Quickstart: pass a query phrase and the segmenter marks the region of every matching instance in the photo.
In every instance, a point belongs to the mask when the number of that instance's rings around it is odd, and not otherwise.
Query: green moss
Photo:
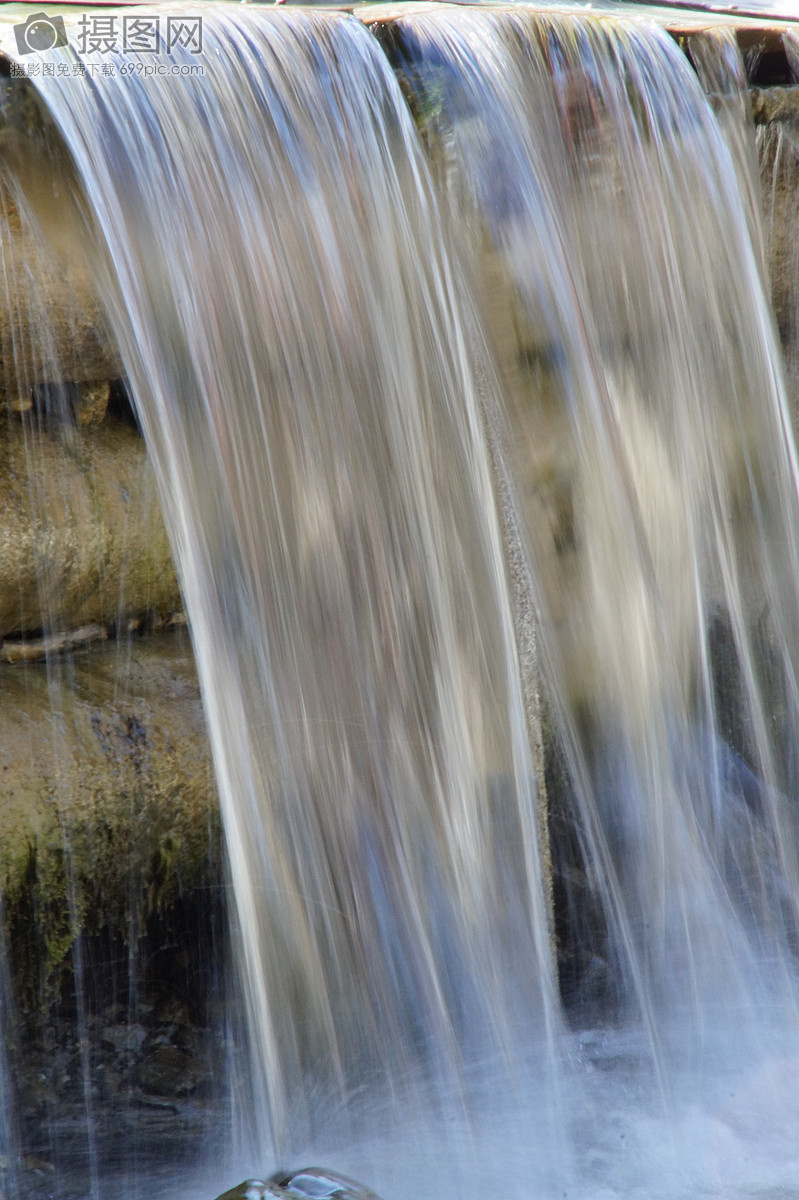
[[[48,690],[46,671],[28,670],[28,714],[14,713],[18,741],[20,717],[27,717],[23,735],[28,741],[21,761],[3,765],[4,723],[0,712],[0,772],[7,801],[0,818],[0,851],[3,866],[5,931],[15,979],[17,1004],[23,1016],[42,1015],[70,995],[77,939],[99,939],[135,954],[137,944],[155,924],[166,930],[193,893],[219,883],[221,872],[221,829],[215,785],[198,696],[187,663],[183,674],[148,660],[137,665],[151,675],[150,687],[165,694],[161,703],[141,695],[110,704],[103,693],[114,684],[116,655],[109,649],[89,655],[94,664],[61,668],[62,682],[72,676],[70,688]],[[37,685],[44,690],[39,711],[33,702]],[[98,702],[90,704],[81,693],[92,688]],[[133,683],[143,683],[132,666]]]
[[[411,73],[403,68],[396,69],[397,80],[418,130],[422,135],[426,135],[432,125],[441,119],[446,95],[444,72],[431,67],[425,67],[424,72],[417,68]]]

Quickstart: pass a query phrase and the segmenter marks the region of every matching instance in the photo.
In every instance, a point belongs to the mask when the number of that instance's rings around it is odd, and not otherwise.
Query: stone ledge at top
[[[677,40],[704,32],[732,29],[743,52],[756,44],[764,57],[776,56],[784,59],[783,34],[791,31],[799,35],[799,19],[746,12],[725,12],[686,8],[678,4],[627,4],[604,0],[592,0],[588,3],[540,4],[467,4],[468,8],[488,8],[492,11],[510,11],[518,13],[521,9],[596,17],[621,17],[629,19],[653,20],[662,26]],[[352,11],[357,18],[368,26],[389,24],[400,17],[447,8],[450,4],[436,0],[400,0],[396,3],[375,3],[356,6]],[[764,79],[757,82],[768,84],[770,80]],[[454,0],[460,5],[464,0]]]
[[[15,191],[0,183],[0,250],[7,286],[0,289],[0,398],[18,410],[28,405],[30,391],[37,383],[60,381],[92,383],[120,376],[119,355],[106,329],[102,309],[91,282],[96,265],[97,243],[72,163],[33,86],[26,80],[0,79],[0,178],[17,180],[26,197],[25,213],[18,211]],[[601,16],[616,13],[658,20],[678,40],[708,29],[734,29],[743,50],[757,44],[761,69],[754,83],[763,88],[775,81],[761,74],[764,61],[785,74],[786,57],[781,37],[786,30],[799,31],[799,22],[651,6],[604,5],[564,6],[557,10]],[[448,6],[423,0],[408,0],[404,3],[366,4],[347,9],[368,26],[385,26],[405,14],[434,11]],[[0,20],[0,47],[5,45],[12,26],[5,12]],[[519,11],[521,6],[490,5],[492,11]]]

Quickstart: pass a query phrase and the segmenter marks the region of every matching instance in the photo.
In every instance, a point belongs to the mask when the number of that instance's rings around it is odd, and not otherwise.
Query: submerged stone
[[[304,1169],[294,1175],[278,1177],[277,1181],[289,1197],[305,1200],[326,1200],[334,1198],[338,1200],[378,1200],[375,1193],[351,1179],[326,1169],[313,1167]]]
[[[325,1168],[309,1167],[292,1174],[278,1173],[266,1182],[250,1178],[222,1195],[216,1200],[262,1200],[269,1197],[281,1198],[281,1200],[379,1200],[374,1192],[353,1180]]]

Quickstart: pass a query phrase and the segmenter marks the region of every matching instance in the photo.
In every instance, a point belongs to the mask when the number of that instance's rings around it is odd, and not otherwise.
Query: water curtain
[[[638,1027],[665,1106],[700,1059],[763,1050],[774,1022],[794,1022],[797,861],[799,479],[790,413],[766,286],[749,119],[739,59],[729,36],[695,38],[688,58],[663,30],[639,21],[514,10],[410,8],[395,16],[204,7],[206,75],[146,79],[136,73],[35,79],[75,166],[76,209],[149,447],[191,622],[223,810],[236,909],[236,947],[249,1024],[250,1111],[281,1148],[315,1125],[320,1093],[347,1109],[354,1094],[453,1097],[468,1111],[472,1073],[486,1061],[535,1080],[562,1126],[563,1083],[572,1073],[557,987],[572,1014]],[[522,1045],[544,1050],[518,1070]]]

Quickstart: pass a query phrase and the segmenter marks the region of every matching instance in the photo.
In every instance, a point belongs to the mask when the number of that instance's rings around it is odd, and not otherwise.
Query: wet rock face
[[[752,88],[751,93],[753,116],[756,126],[762,126],[780,123],[787,123],[799,130],[799,88],[792,86],[765,88]]]
[[[177,582],[143,443],[129,419],[125,421],[118,352],[109,336],[94,281],[110,274],[101,239],[96,235],[75,169],[50,117],[28,81],[0,78],[0,415],[0,501],[0,635],[16,632],[60,633],[91,624],[113,624],[152,610],[163,616],[180,607]]]
[[[159,1152],[166,1157],[196,1146],[209,1126],[219,1123],[227,1053],[222,1001],[222,973],[227,921],[218,802],[190,643],[185,629],[102,642],[46,662],[0,665],[0,876],[3,882],[3,954],[11,976],[4,995],[6,1080],[12,1080],[22,1154],[20,1195],[50,1195],[54,1169],[63,1196],[85,1195],[87,1111],[91,1111],[100,1156],[116,1162]],[[65,1185],[63,1173],[75,1170],[75,1187]]]
[[[50,1143],[86,1121],[86,1105],[98,1106],[114,1129],[144,1112],[169,1131],[182,1126],[185,1106],[202,1094],[212,1069],[206,1002],[216,988],[209,922],[222,930],[222,855],[217,799],[193,658],[186,633],[139,636],[172,620],[182,602],[145,446],[131,413],[89,280],[88,264],[74,252],[81,243],[76,209],[57,204],[65,179],[41,173],[59,160],[45,155],[32,163],[29,184],[42,225],[52,207],[49,244],[0,182],[0,321],[0,861],[6,959],[11,966],[12,1060],[22,1144],[31,1163],[59,1160]],[[0,122],[0,161],[6,168],[20,149],[21,130]],[[190,999],[195,1008],[184,1024],[156,1015],[164,1003],[185,1007]],[[25,1169],[31,1180],[45,1168]]]
[[[19,1013],[34,1021],[46,1018],[72,985],[74,943],[79,936],[128,944],[130,956],[137,954],[137,943],[179,906],[193,887],[219,883],[221,859],[217,797],[191,649],[185,632],[109,643],[50,662],[17,667],[0,665],[0,863],[3,877],[8,955],[13,963]],[[98,966],[91,984],[98,987],[97,1006],[109,1000]],[[117,965],[118,987],[125,986],[125,971]],[[175,951],[173,969],[180,969],[180,955]]]
[[[157,495],[141,436],[126,423],[112,416],[93,429],[69,428],[70,437],[42,426],[36,416],[13,419],[3,434],[0,421],[0,636],[29,632],[65,633],[89,625],[117,624],[135,615],[150,612],[163,617],[181,608],[180,594]]]
[[[21,212],[9,184],[9,161],[17,162],[23,178],[28,169],[17,141],[22,134],[0,118],[0,635],[35,631],[62,632],[88,625],[114,623],[152,610],[163,616],[180,607],[179,591],[152,475],[121,384],[116,352],[107,338],[87,263],[75,256],[74,245],[87,245],[86,230],[81,236],[69,204],[60,230],[73,248],[71,258],[45,239],[34,216]],[[45,166],[69,169],[47,154],[31,187],[33,194],[70,187],[55,175],[47,183]],[[28,139],[38,155],[39,141]]]
[[[132,1073],[132,1079],[145,1095],[175,1099],[195,1093],[209,1077],[209,1071],[202,1061],[177,1045],[159,1044],[150,1055],[145,1056]]]
[[[759,155],[767,261],[774,310],[794,394],[799,393],[799,321],[796,314],[799,301],[799,261],[795,233],[795,218],[799,196],[799,86],[752,90]]]
[[[10,964],[8,995],[0,989],[21,1144],[21,1193],[50,1195],[57,1170],[61,1195],[70,1194],[69,1163],[78,1163],[74,1195],[85,1192],[87,1127],[99,1141],[92,1153],[116,1161],[200,1137],[223,1088],[220,981],[226,926],[218,803],[196,674],[186,631],[152,632],[174,623],[182,604],[155,486],[93,281],[109,269],[71,162],[35,91],[27,82],[0,78],[0,888],[4,929],[0,956]]]
[[[0,289],[0,398],[17,410],[29,404],[32,389],[36,384],[69,380],[92,386],[120,375],[117,351],[105,331],[104,317],[86,269],[78,262],[64,264],[37,232],[36,225],[19,210],[18,201],[0,182],[0,254],[4,275]]]
[[[0,78],[0,253],[3,270],[0,303],[0,393],[11,405],[27,404],[32,387],[40,383],[70,380],[91,385],[119,376],[118,354],[106,331],[105,319],[92,280],[102,266],[100,244],[94,234],[75,169],[47,110],[29,81]]]
[[[222,1040],[215,1032],[212,1021],[181,1028],[159,1018],[156,1004],[142,1000],[137,1009],[137,1021],[120,1023],[119,1005],[86,1019],[84,1044],[69,1035],[58,1037],[54,1025],[49,1028],[46,1036],[30,1044],[21,1080],[19,1114],[30,1140],[29,1152],[46,1159],[46,1126],[74,1106],[81,1106],[88,1100],[109,1121],[123,1126],[131,1109],[158,1114],[159,1120],[181,1116],[187,1103],[200,1104],[210,1102],[213,1078],[220,1073]],[[180,1034],[190,1032],[195,1045],[191,1051],[178,1046]],[[87,1088],[82,1057],[88,1053],[92,1075]]]
[[[9,1171],[17,1177],[15,1195],[22,1200],[84,1200],[88,1193],[91,1165],[87,1140],[87,1112],[94,1121],[92,1154],[103,1179],[103,1194],[127,1194],[133,1181],[136,1196],[147,1194],[142,1176],[159,1173],[162,1177],[153,1194],[166,1192],[176,1173],[194,1163],[209,1131],[224,1128],[224,1065],[225,1043],[221,1013],[212,1007],[190,1027],[198,1049],[184,1055],[185,1067],[177,1093],[151,1092],[136,1081],[155,1053],[175,1046],[175,1038],[188,1030],[163,1019],[149,994],[139,1001],[135,1019],[128,1027],[135,1035],[125,1047],[120,1031],[126,1027],[120,1005],[88,1017],[78,1038],[77,1028],[51,1023],[41,1038],[28,1044],[24,1055],[15,1055],[11,1064],[20,1082],[17,1111],[23,1150],[17,1161],[3,1165],[5,1186],[10,1184]]]

